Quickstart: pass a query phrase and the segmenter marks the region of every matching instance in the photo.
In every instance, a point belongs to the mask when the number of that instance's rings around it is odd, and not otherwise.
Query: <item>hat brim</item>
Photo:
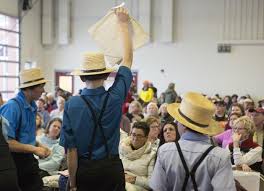
[[[71,75],[77,76],[81,76],[94,75],[101,74],[110,73],[116,70],[111,68],[106,68],[105,70],[98,72],[84,72],[80,69],[77,69],[72,72],[71,71]]]
[[[24,88],[30,87],[41,84],[49,82],[49,80],[47,80],[43,79],[43,80],[32,82],[33,83],[20,84],[19,88],[18,86],[19,89]]]
[[[170,115],[179,122],[185,126],[191,129],[200,133],[205,134],[211,136],[213,136],[221,133],[225,130],[219,126],[219,123],[212,119],[208,126],[209,127],[203,128],[191,123],[185,119],[185,118],[181,116],[178,109],[179,109],[180,105],[179,103],[172,103],[167,106],[167,110]]]

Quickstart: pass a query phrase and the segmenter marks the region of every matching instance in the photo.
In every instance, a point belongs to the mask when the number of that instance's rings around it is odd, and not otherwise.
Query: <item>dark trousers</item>
[[[111,159],[93,160],[83,159],[79,159],[78,167],[76,176],[77,190],[80,191],[95,191],[93,190],[100,191],[124,191],[125,189],[125,182],[124,171],[123,166],[121,161],[118,157],[116,158]]]
[[[7,191],[20,191],[19,186],[18,188],[17,176],[16,169],[9,169],[5,170],[1,170],[0,173],[0,190]]]
[[[34,158],[33,154],[13,153],[12,154],[12,155],[16,165],[18,178],[18,183],[21,190],[22,191],[41,191],[43,187],[43,183],[41,177],[40,179],[39,172],[38,161]]]

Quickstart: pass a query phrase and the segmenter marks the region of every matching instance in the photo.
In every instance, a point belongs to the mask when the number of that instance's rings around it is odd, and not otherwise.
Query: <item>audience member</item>
[[[241,105],[237,103],[233,103],[230,108],[229,114],[230,113],[238,113],[242,115],[240,116],[244,116],[245,114],[245,112],[243,106],[241,106]]]
[[[148,135],[148,141],[150,141],[152,145],[152,147],[155,151],[158,148],[159,144],[160,141],[158,137],[159,137],[161,127],[160,126],[160,120],[158,118],[152,117],[148,117],[146,120],[146,122],[150,129],[150,131]]]
[[[175,103],[177,98],[177,94],[175,90],[175,85],[174,83],[170,83],[168,86],[168,87],[164,93],[164,94],[165,103]]]
[[[50,118],[50,114],[49,113],[45,108],[45,104],[46,104],[44,99],[40,98],[41,99],[38,99],[36,103],[37,104],[37,108],[38,114],[39,112],[42,116],[43,121],[44,123],[44,127],[46,127],[48,122],[49,122]]]
[[[159,138],[160,140],[159,147],[165,143],[178,141],[180,138],[180,136],[177,128],[177,124],[173,122],[167,122],[162,126]]]
[[[59,96],[57,99],[57,109],[51,111],[50,116],[51,119],[55,118],[59,118],[63,119],[63,115],[64,109],[65,99],[63,97]]]
[[[223,100],[226,106],[227,112],[232,104],[232,101],[231,96],[227,95],[223,98]]]
[[[171,117],[167,110],[167,105],[169,104],[165,103],[161,105],[159,109],[159,116],[161,120],[161,126],[166,123],[169,122],[173,122],[174,120],[172,116]]]
[[[129,105],[128,113],[126,115],[132,124],[132,122],[133,122],[142,120],[144,117],[144,115],[142,113],[142,107],[140,103],[141,102],[136,101],[132,101]]]
[[[234,132],[232,136],[233,141],[234,142],[229,144],[229,148],[232,155],[232,163],[236,165],[241,167],[243,171],[250,171],[252,170],[257,171],[263,174],[261,167],[262,163],[262,149],[257,143],[253,142],[252,136],[253,136],[255,128],[254,122],[247,116],[243,116],[234,121],[234,126],[233,128]]]
[[[57,105],[53,95],[52,93],[47,93],[47,104],[46,109],[49,113],[53,110],[57,109]]]
[[[132,127],[132,131],[130,136],[124,139],[120,144],[120,148],[119,152],[124,168],[125,177],[126,183],[126,190],[140,191],[149,190],[149,180],[151,176],[154,167],[154,163],[156,152],[152,150],[151,144],[148,140],[148,134],[150,130],[146,122],[135,122]]]
[[[216,107],[215,115],[214,113],[213,119],[216,121],[221,122],[225,122],[227,121],[226,110],[226,105],[224,101],[217,101],[214,103]]]
[[[45,128],[42,116],[40,113],[37,113],[36,116],[36,136],[39,136],[43,134],[44,132],[44,126]]]
[[[40,158],[38,159],[40,171],[40,176],[42,177],[57,174],[57,170],[58,171],[62,161],[64,157],[64,149],[63,147],[59,145],[59,141],[60,131],[62,124],[62,120],[59,118],[53,118],[48,124],[45,130],[45,134],[42,135],[37,137],[38,142],[51,150],[51,155],[46,158]]]
[[[213,137],[213,141],[223,148],[227,148],[232,141],[233,127],[234,121],[240,117],[240,114],[236,113],[231,113],[229,117],[228,126],[229,129],[228,129],[220,134],[217,135]]]
[[[152,102],[150,102],[147,106],[145,116],[145,118],[152,117],[160,118],[159,117],[158,107],[156,103]]]
[[[146,80],[144,81],[143,82],[143,87],[139,94],[139,101],[141,102],[144,107],[153,99],[154,95],[153,89],[150,86],[150,82]]]

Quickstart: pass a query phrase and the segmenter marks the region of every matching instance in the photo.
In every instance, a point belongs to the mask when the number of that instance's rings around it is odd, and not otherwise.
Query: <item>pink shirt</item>
[[[232,129],[229,129],[227,130],[222,133],[218,135],[214,136],[214,138],[217,143],[222,145],[222,148],[226,148],[231,142],[232,144]]]

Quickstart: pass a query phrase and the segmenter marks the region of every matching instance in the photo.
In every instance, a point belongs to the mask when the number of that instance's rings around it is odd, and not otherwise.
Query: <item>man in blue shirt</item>
[[[20,76],[20,90],[16,97],[10,100],[0,108],[0,114],[7,119],[9,123],[9,127],[7,128],[8,144],[17,169],[18,181],[19,186],[22,191],[40,191],[43,185],[42,181],[38,174],[39,169],[37,160],[34,158],[33,154],[43,158],[47,157],[50,153],[49,149],[48,149],[42,145],[37,143],[35,138],[36,128],[36,117],[37,107],[34,100],[38,100],[41,95],[44,91],[44,86],[47,80],[45,80],[41,70],[37,68],[30,69],[21,71]]]
[[[132,64],[132,59],[133,55],[131,38],[129,32],[129,17],[127,11],[123,8],[118,8],[116,11],[117,18],[119,23],[118,28],[122,37],[124,51],[123,62],[118,71],[113,85],[106,91],[103,86],[104,82],[113,69],[106,68],[103,53],[89,53],[85,54],[84,61],[80,69],[73,72],[74,75],[80,76],[81,80],[87,85],[82,91],[80,96],[76,96],[72,97],[66,102],[63,119],[63,124],[61,134],[61,140],[60,144],[65,147],[67,154],[69,176],[70,190],[97,190],[104,191],[114,190],[118,191],[125,190],[125,182],[123,166],[118,154],[118,148],[120,136],[119,127],[122,113],[121,111],[122,105],[125,99],[132,81],[132,74],[130,69]]]
[[[180,105],[176,103],[168,105],[167,109],[170,115],[174,117],[178,122],[178,130],[181,136],[180,140],[178,142],[168,143],[161,146],[158,152],[158,155],[154,170],[150,182],[150,187],[155,191],[174,191],[178,190],[213,191],[236,191],[229,152],[219,147],[215,147],[211,145],[208,135],[214,135],[222,131],[221,129],[212,118],[215,110],[214,105],[207,99],[199,93],[187,92]]]

